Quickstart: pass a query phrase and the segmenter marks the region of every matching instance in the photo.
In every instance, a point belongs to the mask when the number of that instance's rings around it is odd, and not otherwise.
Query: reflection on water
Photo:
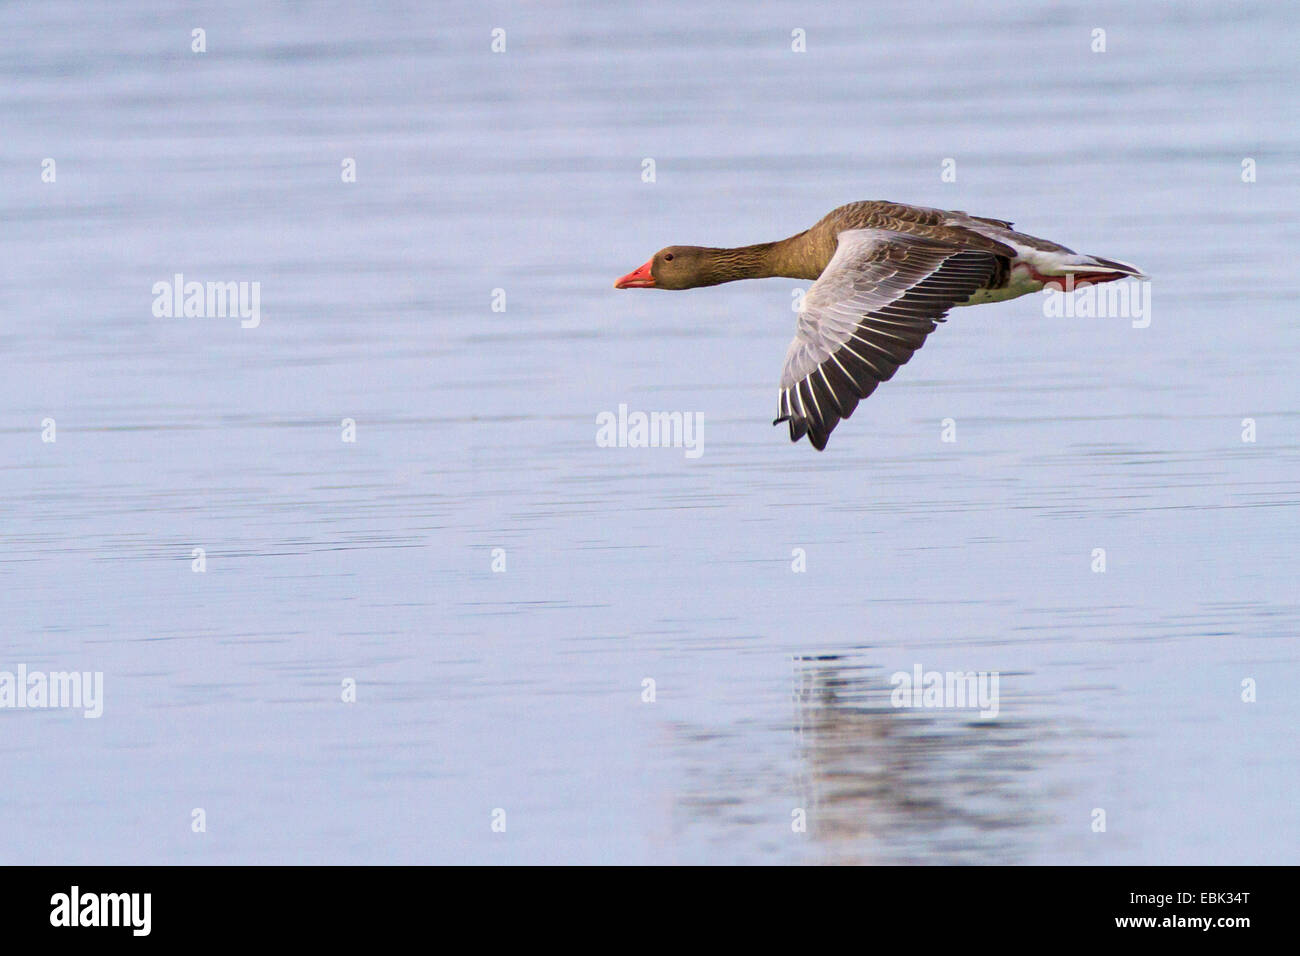
[[[1059,756],[1058,728],[1026,716],[1027,708],[1004,697],[1001,715],[983,720],[972,710],[900,709],[891,705],[889,675],[860,658],[830,654],[795,659],[792,722],[772,728],[738,727],[725,730],[678,726],[676,740],[689,770],[678,803],[682,832],[705,831],[732,857],[742,847],[762,848],[746,862],[792,861],[835,864],[1002,864],[1024,862],[1035,846],[1039,828],[1052,821],[1043,780]],[[759,755],[773,749],[768,739],[788,738],[793,728],[794,746],[780,762]],[[805,813],[806,833],[795,829],[797,811]]]
[[[889,680],[878,669],[852,663],[836,655],[799,660],[795,698],[797,750],[801,766],[797,784],[808,812],[808,831],[825,863],[1014,863],[1022,861],[1029,829],[1041,822],[1044,809],[1036,796],[1049,728],[1006,713],[984,720],[969,712],[898,709],[891,704]]]
[[[155,2],[0,4],[0,507],[0,667],[104,672],[104,717],[0,712],[0,752],[24,785],[0,789],[0,860],[31,863],[822,862],[1287,863],[1300,841],[1300,769],[1295,534],[1300,492],[1294,185],[1298,178],[1294,3],[1140,4],[1110,0],[1048,13],[1032,2],[884,4],[660,0],[654,25],[599,0],[501,5],[489,21],[475,5],[222,0],[193,25],[157,15]],[[794,327],[793,282],[776,279],[674,293],[616,293],[611,282],[670,242],[743,245],[797,233],[838,204],[872,197],[972,210],[1081,249],[1141,263],[1152,275],[1152,321],[1047,318],[1035,297],[959,311],[819,456],[770,427],[773,388]],[[999,670],[1005,703],[997,720],[890,708],[887,675],[918,660],[940,669]],[[621,405],[704,415],[704,454],[597,446],[596,417]],[[174,277],[260,283],[260,322],[153,316],[153,284]],[[209,809],[207,838],[189,832],[191,808]],[[1111,831],[1091,835],[1087,813],[1107,807]],[[1112,41],[1104,56],[1088,49],[1095,23]],[[191,27],[208,29],[208,52],[190,53]],[[485,825],[495,807],[509,809],[508,834]],[[1238,700],[1244,678],[1259,682],[1258,703]],[[491,52],[490,28],[509,33],[507,53]],[[1259,160],[1256,183],[1239,179],[1246,156]],[[342,681],[356,680],[356,705],[339,702]],[[792,833],[791,811],[804,807],[809,831]]]

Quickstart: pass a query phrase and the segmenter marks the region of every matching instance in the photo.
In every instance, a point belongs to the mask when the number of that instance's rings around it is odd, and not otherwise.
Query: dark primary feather
[[[782,375],[777,422],[788,421],[792,442],[807,434],[812,445],[821,451],[839,420],[849,418],[859,402],[906,363],[953,306],[964,301],[996,277],[999,256],[985,249],[963,248],[932,239],[880,229],[850,229],[839,234],[836,254],[806,295]]]

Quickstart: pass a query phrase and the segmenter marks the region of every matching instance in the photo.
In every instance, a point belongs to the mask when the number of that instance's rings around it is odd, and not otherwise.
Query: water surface
[[[0,860],[11,863],[1293,863],[1298,839],[1297,464],[1297,13],[1286,4],[795,4],[660,3],[650,18],[603,4],[228,4],[193,9],[137,2],[0,6],[0,350],[0,618],[5,624],[0,669],[103,671],[104,714],[1,709]],[[778,279],[679,293],[615,292],[611,282],[667,243],[741,245],[800,232],[836,204],[872,197],[971,210],[1084,250],[1139,263],[1154,277],[1150,327],[1121,318],[1046,318],[1038,296],[960,312],[817,453],[769,425],[798,282]],[[1000,714],[892,707],[890,677],[915,667],[1000,674]],[[152,286],[174,276],[261,283],[261,320],[154,317]],[[619,407],[704,414],[704,451],[598,447],[595,417]],[[190,52],[192,28],[206,29],[207,53]]]

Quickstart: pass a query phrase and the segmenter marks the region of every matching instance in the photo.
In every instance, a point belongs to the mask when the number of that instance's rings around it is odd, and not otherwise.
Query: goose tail
[[[1111,273],[1119,273],[1119,277],[1129,277],[1144,279],[1149,278],[1138,266],[1117,260],[1096,256],[1079,256],[1077,262],[1071,264],[1068,268],[1072,271],[1078,273],[1100,272]]]

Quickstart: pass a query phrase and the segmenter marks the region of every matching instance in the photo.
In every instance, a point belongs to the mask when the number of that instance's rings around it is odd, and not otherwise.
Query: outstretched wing
[[[965,249],[887,230],[857,229],[840,232],[834,257],[807,293],[798,316],[795,338],[789,349],[781,379],[777,423],[788,420],[792,442],[807,434],[814,447],[821,450],[840,419],[849,417],[858,404],[912,356],[950,309],[990,282],[997,268],[996,256],[986,251]]]

